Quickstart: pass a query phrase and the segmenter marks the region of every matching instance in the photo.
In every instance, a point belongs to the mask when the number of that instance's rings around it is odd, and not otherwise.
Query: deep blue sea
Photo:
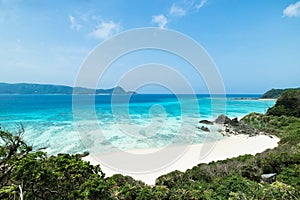
[[[269,100],[237,99],[238,98],[256,98],[261,95],[227,95],[225,99],[220,99],[206,95],[199,95],[195,96],[185,95],[178,97],[174,95],[163,94],[144,94],[133,95],[129,98],[122,97],[113,99],[108,95],[85,96],[59,95],[0,95],[0,126],[4,129],[16,132],[21,122],[25,128],[24,139],[36,148],[44,148],[49,154],[66,153],[79,153],[87,150],[91,151],[106,152],[112,151],[116,148],[121,149],[152,148],[162,147],[171,144],[181,144],[189,142],[200,143],[209,140],[218,140],[223,138],[216,130],[209,133],[201,131],[197,128],[199,119],[207,119],[212,120],[219,114],[224,113],[231,117],[241,117],[252,112],[264,113],[266,109],[274,105],[275,101]]]

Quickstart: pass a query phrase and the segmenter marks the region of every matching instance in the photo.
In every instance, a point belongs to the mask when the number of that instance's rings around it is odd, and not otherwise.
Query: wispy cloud
[[[168,19],[164,16],[166,15],[161,14],[159,15],[152,16],[152,23],[157,24],[159,28],[164,29],[168,22]]]
[[[173,3],[169,11],[168,15],[173,16],[184,16],[190,12],[193,11],[197,11],[205,5],[208,1],[209,0],[182,0],[175,3]]]
[[[169,15],[178,16],[184,16],[186,14],[186,10],[183,8],[179,6],[174,3],[173,3],[171,8],[170,9],[169,13],[171,14]]]
[[[193,11],[197,11],[205,5],[208,1],[209,0],[180,0],[174,3],[173,3],[168,12],[164,14],[156,15],[152,16],[152,23],[156,24],[161,28],[165,28],[169,21],[169,19],[172,19],[172,17],[182,17]]]
[[[82,25],[81,25],[76,21],[75,17],[70,15],[69,18],[71,24],[71,28],[77,30],[81,29],[82,27]]]
[[[296,17],[300,15],[300,1],[297,2],[293,4],[291,4],[283,10],[283,16],[290,17]]]
[[[87,32],[87,35],[91,38],[102,39],[100,40],[106,39],[111,36],[121,31],[121,27],[120,23],[117,23],[112,20],[105,20],[99,15],[94,11],[90,10],[92,11],[82,12],[78,12],[74,15],[70,15],[69,18],[71,24],[71,28],[77,30],[83,29],[85,30],[82,32]]]
[[[200,2],[199,3],[195,5],[195,8],[198,10],[204,6],[207,2],[209,0],[200,0]]]
[[[120,24],[118,24],[112,21],[107,21],[107,22],[102,20],[96,27],[96,29],[90,33],[90,37],[91,36],[98,39],[106,39],[111,36],[119,32],[120,30]]]

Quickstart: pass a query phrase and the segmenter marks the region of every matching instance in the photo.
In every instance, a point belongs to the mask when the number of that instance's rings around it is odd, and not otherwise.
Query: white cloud
[[[169,11],[169,15],[172,16],[184,16],[190,12],[194,11],[195,10],[197,11],[205,5],[208,1],[209,0],[182,0],[175,3],[173,3]]]
[[[152,23],[154,23],[158,25],[160,27],[158,28],[164,29],[168,22],[167,18],[162,14],[159,15],[153,16],[152,17]]]
[[[75,17],[74,17],[70,15],[69,18],[71,24],[71,28],[77,30],[81,29],[83,27],[76,21]]]
[[[300,15],[300,1],[297,2],[293,4],[291,4],[283,10],[283,16],[292,17],[296,17]]]
[[[120,25],[112,21],[104,22],[106,21],[100,21],[102,22],[98,25],[97,25],[95,30],[90,33],[91,36],[98,39],[105,39],[119,32],[120,30]]]
[[[186,10],[185,9],[174,4],[172,4],[172,6],[169,12],[171,14],[169,15],[180,16],[184,16],[186,14]]]
[[[207,2],[209,0],[200,0],[200,2],[199,3],[195,5],[195,8],[198,10],[204,6]]]

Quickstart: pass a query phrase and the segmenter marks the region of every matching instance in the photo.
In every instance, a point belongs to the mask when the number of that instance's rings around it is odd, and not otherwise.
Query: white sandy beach
[[[266,101],[276,101],[278,99],[276,98],[260,98],[257,100]]]
[[[142,149],[132,150],[126,153],[122,152],[111,153],[95,155],[90,155],[84,158],[84,160],[89,161],[93,164],[100,164],[103,172],[108,176],[115,174],[119,174],[128,175],[147,184],[151,185],[155,185],[155,179],[160,176],[175,170],[184,171],[200,163],[208,163],[213,161],[222,160],[229,158],[236,157],[240,155],[250,154],[254,155],[267,149],[277,147],[279,140],[279,138],[272,136],[272,139],[270,136],[262,135],[251,137],[244,135],[234,135],[213,143],[208,143],[189,145],[188,148],[183,146],[165,148],[162,153],[159,153],[163,150],[155,149]],[[183,154],[178,154],[180,152]]]

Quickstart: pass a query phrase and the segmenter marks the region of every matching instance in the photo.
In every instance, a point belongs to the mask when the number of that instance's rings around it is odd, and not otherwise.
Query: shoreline
[[[140,164],[131,160],[127,160],[121,152],[117,152],[102,154],[92,154],[82,159],[88,161],[93,165],[100,164],[101,169],[107,176],[111,176],[117,174],[127,175],[133,177],[134,179],[143,181],[146,185],[154,185],[156,179],[160,176],[176,170],[182,171],[183,172],[201,163],[209,163],[213,161],[223,160],[247,154],[255,155],[269,149],[277,147],[280,140],[279,138],[273,135],[258,135],[249,137],[248,135],[238,134],[240,135],[232,135],[224,138],[224,139],[214,142],[189,145],[185,152],[173,162],[168,165],[163,166],[159,169],[151,171],[147,171],[140,173],[133,171],[120,170],[109,166],[102,160],[111,160],[115,159],[119,162],[125,163],[132,166]],[[136,149],[127,151],[129,154],[149,155],[160,149]],[[181,146],[173,146],[164,149],[170,156],[175,151],[181,148]],[[165,157],[158,155],[153,159],[149,160],[149,164],[161,161]],[[201,155],[204,149],[205,155]]]
[[[279,98],[260,98],[257,100],[266,101],[275,101]]]

